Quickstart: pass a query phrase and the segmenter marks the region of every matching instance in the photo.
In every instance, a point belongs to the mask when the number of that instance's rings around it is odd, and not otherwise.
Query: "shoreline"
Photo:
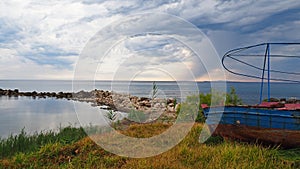
[[[109,110],[124,112],[128,113],[132,111],[132,110],[141,111],[147,114],[151,114],[155,117],[163,114],[167,117],[172,118],[176,118],[176,111],[180,103],[177,103],[177,100],[173,98],[162,99],[160,98],[153,98],[153,99],[146,97],[141,97],[118,93],[114,92],[95,89],[91,91],[80,91],[75,93],[67,92],[38,92],[34,91],[30,92],[22,92],[17,89],[12,90],[12,89],[0,89],[0,96],[17,97],[30,97],[34,99],[44,99],[48,98],[63,99],[71,100],[75,101],[91,103],[91,106],[98,107]]]

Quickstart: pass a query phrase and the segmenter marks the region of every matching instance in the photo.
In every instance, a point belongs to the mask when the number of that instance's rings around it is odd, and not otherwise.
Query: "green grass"
[[[50,131],[46,132],[34,133],[33,135],[29,135],[22,129],[19,135],[11,135],[6,139],[0,139],[0,158],[3,158],[12,156],[18,153],[24,153],[33,152],[38,150],[43,146],[47,144],[52,144],[56,143],[65,144],[69,144],[77,141],[87,136],[86,135],[86,134],[82,128],[77,128],[69,126],[70,127],[61,128],[60,127],[59,132]]]
[[[203,125],[197,122],[185,139],[179,144],[170,150],[157,156],[147,158],[137,159],[123,157],[117,156],[106,151],[97,145],[88,137],[80,138],[82,133],[81,129],[67,128],[66,131],[62,130],[62,133],[39,136],[38,134],[34,136],[28,136],[23,133],[17,141],[11,138],[1,141],[2,146],[6,152],[0,159],[0,168],[252,168],[299,168],[300,156],[299,149],[283,150],[276,148],[267,148],[259,145],[224,141],[222,138],[216,137],[211,138],[206,144],[199,144],[198,139]],[[171,125],[158,123],[152,124],[132,124],[125,130],[120,132],[129,136],[139,137],[143,138],[152,136],[161,133]],[[25,145],[31,137],[40,145],[25,151],[22,147]],[[13,146],[10,150],[8,145],[18,145],[7,142],[18,142],[19,146]],[[43,142],[39,141],[38,136],[47,140]],[[31,145],[36,143],[31,140]],[[53,139],[46,139],[48,137]]]

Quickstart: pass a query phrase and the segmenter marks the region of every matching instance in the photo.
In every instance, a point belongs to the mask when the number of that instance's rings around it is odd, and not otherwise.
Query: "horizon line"
[[[236,80],[230,80],[224,81],[220,80],[210,81],[209,80],[201,81],[183,80],[174,81],[166,80],[134,80],[131,82],[203,82],[201,83],[210,82],[225,82],[242,83],[261,83],[261,81],[250,81],[240,80],[242,81]],[[0,79],[0,81],[75,81],[73,80],[75,79]],[[114,81],[119,82],[127,82],[130,80],[75,80],[76,81],[97,81],[110,82]],[[281,82],[274,81],[270,83],[293,83],[291,82]],[[268,82],[263,82],[266,83]]]

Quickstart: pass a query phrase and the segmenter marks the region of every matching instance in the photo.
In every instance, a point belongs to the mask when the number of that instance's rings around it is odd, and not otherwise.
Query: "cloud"
[[[13,41],[14,41],[14,39],[20,38],[20,35],[18,35],[18,32],[22,29],[16,26],[12,23],[11,23],[5,19],[0,19],[0,43],[2,44],[9,43]]]
[[[6,70],[0,72],[0,78],[3,79],[11,77],[32,79],[39,78],[32,73],[45,69],[48,71],[40,76],[46,79],[55,77],[60,78],[72,79],[72,72],[75,68],[77,59],[91,37],[107,25],[120,19],[125,20],[127,16],[140,13],[161,12],[175,15],[184,19],[200,28],[212,41],[220,57],[227,51],[234,48],[269,41],[300,42],[299,31],[300,25],[299,12],[300,2],[296,0],[286,1],[275,0],[271,2],[266,0],[258,1],[247,1],[231,0],[227,1],[193,0],[144,1],[140,0],[125,1],[117,0],[108,1],[102,0],[69,0],[55,1],[14,0],[0,2],[0,35],[1,61],[1,69]],[[193,54],[190,50],[171,41],[167,41],[161,36],[145,35],[131,38],[130,44],[123,43],[122,49],[140,55],[142,59],[128,62],[129,68],[138,67],[143,64],[142,60],[150,56],[160,55],[164,57],[157,57],[150,60],[154,63],[164,64],[171,71],[175,71],[179,57],[191,58]],[[136,30],[147,28],[163,27],[180,31],[182,25],[173,25],[170,21],[163,18],[153,18],[142,23]],[[191,66],[197,77],[204,79],[206,71],[203,64],[200,68],[190,61],[185,64]],[[107,77],[111,77],[108,72],[113,72],[114,62],[118,64],[122,59],[112,59],[105,68]],[[19,65],[12,69],[5,65],[5,61]],[[58,72],[64,72],[57,76],[51,76]],[[131,55],[126,57],[134,58],[137,56]],[[10,60],[3,59],[9,55]],[[193,42],[193,36],[189,36]],[[113,28],[120,31],[120,28]],[[197,44],[196,40],[192,45]],[[25,67],[26,63],[29,67]],[[219,70],[211,70],[217,72]]]
[[[110,79],[112,79],[112,76],[118,76],[117,80],[129,80],[134,76],[136,72],[146,71],[150,68],[154,70],[159,69],[175,76],[179,80],[195,80],[196,76],[202,75],[203,69],[207,72],[221,66],[214,50],[209,41],[202,32],[192,25],[181,19],[176,17],[164,14],[151,15],[143,14],[144,15],[132,16],[113,24],[99,32],[92,38],[83,52],[76,68],[76,75],[80,74],[79,77],[88,78],[85,74],[81,74],[81,72],[87,72],[91,73],[90,79],[94,79],[93,72],[99,66],[103,74],[98,74],[98,77],[107,79],[107,73],[112,72]],[[112,51],[118,52],[106,54],[108,49],[113,46]],[[157,18],[160,18],[163,22],[157,24]],[[143,78],[146,80],[152,80],[148,77]],[[196,56],[196,53],[200,55],[201,59]],[[203,68],[199,68],[202,62]],[[91,63],[100,63],[99,65]]]
[[[101,61],[98,66],[97,74],[96,79],[101,79],[128,80],[134,79],[137,80],[145,80],[150,81],[154,79],[167,80],[174,80],[175,77],[178,80],[193,80],[187,78],[191,76],[187,76],[193,63],[192,57],[196,57],[191,50],[184,46],[180,43],[173,43],[171,38],[161,36],[157,37],[157,35],[152,36],[146,35],[144,37],[140,36],[127,39],[112,48],[107,55],[103,58],[99,57]],[[81,69],[86,70],[87,68]]]
[[[62,68],[58,69],[54,66],[50,64],[45,65],[41,66],[38,64],[28,59],[18,56],[17,55],[14,50],[0,48],[0,65],[1,79],[56,79],[60,80],[67,79],[73,74],[73,71],[65,68]]]

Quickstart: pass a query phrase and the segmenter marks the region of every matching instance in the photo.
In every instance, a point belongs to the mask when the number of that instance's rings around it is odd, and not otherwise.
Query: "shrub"
[[[230,92],[226,94],[226,105],[233,105],[237,106],[235,105],[240,105],[242,104],[242,100],[240,99],[236,93],[235,89],[234,87],[230,87]]]
[[[128,119],[135,122],[140,123],[142,123],[146,121],[147,119],[147,117],[144,113],[144,112],[133,109],[129,112],[128,117]]]
[[[114,110],[109,110],[106,114],[105,117],[111,122],[115,121],[116,119],[116,113],[112,111]]]
[[[232,87],[231,87],[229,92],[228,93],[224,93],[217,91],[213,90],[209,93],[205,94],[201,93],[199,95],[199,107],[200,105],[196,119],[196,122],[205,122],[205,119],[202,108],[201,109],[201,104],[214,105],[224,105],[225,102],[225,105],[238,105],[242,104],[242,100],[240,99],[236,93],[235,89]],[[186,102],[192,101],[190,100],[194,98],[197,96],[190,96],[188,97]],[[176,112],[177,116],[178,115],[182,106],[182,105],[179,106]],[[214,97],[213,103],[212,100],[212,94]],[[184,105],[186,103],[180,103]],[[226,101],[223,99],[226,98]]]

